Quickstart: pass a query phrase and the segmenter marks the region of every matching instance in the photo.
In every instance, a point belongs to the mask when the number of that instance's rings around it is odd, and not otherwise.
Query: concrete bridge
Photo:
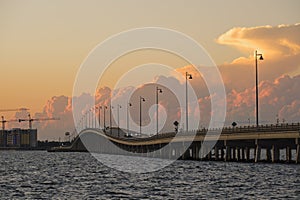
[[[223,128],[222,130],[210,130],[209,135],[207,129],[203,129],[186,133],[179,133],[175,134],[174,132],[160,134],[149,137],[141,136],[126,137],[126,134],[123,130],[115,128],[105,131],[94,128],[89,128],[80,132],[79,136],[75,139],[70,147],[56,147],[50,151],[87,151],[95,153],[116,154],[134,156],[142,156],[158,158],[175,159],[207,160],[226,161],[251,162],[272,162],[300,163],[300,123],[294,124],[266,125],[257,127],[252,126]],[[222,131],[219,136],[218,131]]]

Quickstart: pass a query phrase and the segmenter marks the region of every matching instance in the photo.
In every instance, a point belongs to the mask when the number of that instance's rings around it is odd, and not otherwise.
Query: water
[[[200,162],[197,161],[177,161],[171,165],[161,170],[155,172],[142,174],[133,174],[116,171],[101,164],[88,153],[51,153],[40,151],[0,151],[0,199],[112,199],[181,199],[181,198],[192,199],[299,199],[300,195],[300,165],[249,163]]]

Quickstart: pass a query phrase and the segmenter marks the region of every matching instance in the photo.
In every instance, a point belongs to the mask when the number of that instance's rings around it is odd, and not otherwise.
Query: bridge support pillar
[[[231,159],[231,147],[227,146],[226,145],[226,150],[225,161],[230,161]]]
[[[173,154],[173,149],[171,143],[170,143],[168,151],[168,158],[171,159]]]
[[[193,160],[196,160],[196,147],[193,143],[192,148],[192,156],[191,156]]]
[[[259,162],[260,161],[261,153],[261,147],[258,145],[256,145],[255,154],[255,162]]]
[[[215,156],[215,160],[219,160],[219,150],[217,146],[215,146],[214,149]]]
[[[244,162],[245,158],[245,150],[242,146],[241,151],[241,158]]]
[[[221,151],[221,160],[225,161],[225,156],[224,158],[225,153],[224,152],[224,148],[222,146]]]
[[[207,155],[207,159],[210,160],[211,160],[212,156],[212,155],[211,151],[207,150],[209,151]]]
[[[291,162],[291,149],[288,145],[286,148],[286,162]]]
[[[180,157],[183,161],[185,159],[185,155],[184,146],[184,142],[182,142],[180,146],[180,151],[181,157]]]
[[[196,160],[199,160],[200,158],[199,154],[200,148],[200,146],[198,145],[196,145]]]
[[[300,163],[300,144],[297,144],[296,155],[296,163]]]
[[[190,159],[190,148],[187,148],[184,152],[184,145],[182,148],[183,155],[182,153],[182,158],[183,160]]]
[[[246,161],[249,161],[250,159],[250,148],[248,147],[246,147]]]
[[[272,162],[275,163],[273,162],[278,162],[279,160],[280,153],[279,148],[274,145],[272,147]]]
[[[266,148],[266,160],[267,162],[271,162],[272,161],[271,150],[270,148]]]
[[[240,148],[238,147],[236,148],[237,154],[237,161],[240,161],[241,159]]]
[[[231,151],[230,152],[232,156],[231,155],[231,159],[235,161],[236,159],[236,147],[231,148]]]

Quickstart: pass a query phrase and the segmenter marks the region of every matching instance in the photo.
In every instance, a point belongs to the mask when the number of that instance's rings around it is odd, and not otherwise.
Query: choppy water
[[[299,199],[300,195],[300,165],[268,164],[209,162],[187,161],[177,161],[171,165],[161,170],[155,172],[142,174],[133,174],[116,171],[101,164],[88,153],[51,153],[40,151],[0,151],[0,199],[104,199],[179,199],[183,198],[192,199],[276,199]]]

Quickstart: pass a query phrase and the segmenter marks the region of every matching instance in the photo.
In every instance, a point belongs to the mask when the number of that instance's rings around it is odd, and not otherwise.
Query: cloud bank
[[[277,115],[280,121],[293,122],[300,122],[300,38],[300,24],[293,25],[281,25],[274,27],[269,26],[251,27],[238,27],[230,29],[215,40],[220,44],[227,45],[239,49],[243,54],[251,56],[235,58],[232,62],[223,64],[218,66],[226,88],[227,96],[227,110],[226,125],[230,125],[234,120],[240,125],[255,125],[255,74],[254,57],[253,53],[256,49],[263,54],[265,59],[259,62],[259,93],[260,119],[261,123],[276,123]],[[95,94],[83,94],[75,98],[83,100],[94,98],[97,106],[110,105],[111,95],[114,94],[112,100],[115,104],[119,104],[123,107],[120,110],[120,122],[121,126],[126,127],[126,115],[127,103],[122,100],[128,93],[134,92],[130,100],[133,105],[130,109],[130,114],[137,126],[139,123],[139,95],[144,96],[147,100],[143,106],[145,113],[143,117],[143,125],[147,126],[156,114],[154,107],[155,103],[155,88],[157,83],[163,81],[182,89],[182,95],[184,95],[184,78],[179,78],[160,76],[154,80],[152,85],[143,85],[138,88],[130,87],[118,89],[114,91],[107,87],[99,88]],[[65,96],[55,96],[48,100],[45,105],[42,112],[32,115],[37,118],[52,117],[59,117],[60,121],[44,121],[34,123],[34,127],[39,128],[39,139],[56,139],[59,137],[63,138],[66,131],[72,132],[75,128],[72,113],[72,98]],[[192,66],[186,66],[175,70],[183,75],[186,71],[193,74],[193,80],[189,81],[197,95],[201,118],[200,127],[207,127],[212,114],[211,109],[211,98],[201,74],[196,73]],[[179,119],[182,114],[179,105],[174,96],[167,88],[163,88],[163,94],[159,96],[159,115],[162,116],[165,111],[168,113],[163,131],[169,131],[173,130],[173,122]],[[190,104],[189,120],[193,120],[194,116],[198,114]],[[87,105],[80,109],[83,116],[94,105]],[[16,117],[24,116],[28,113],[17,113]],[[82,119],[82,124],[77,126],[82,126],[87,122]],[[107,119],[107,124],[109,112],[106,109]],[[116,120],[113,120],[113,126],[116,126]],[[103,110],[102,108],[101,119],[103,121]],[[113,111],[115,115],[116,110],[114,107]]]

